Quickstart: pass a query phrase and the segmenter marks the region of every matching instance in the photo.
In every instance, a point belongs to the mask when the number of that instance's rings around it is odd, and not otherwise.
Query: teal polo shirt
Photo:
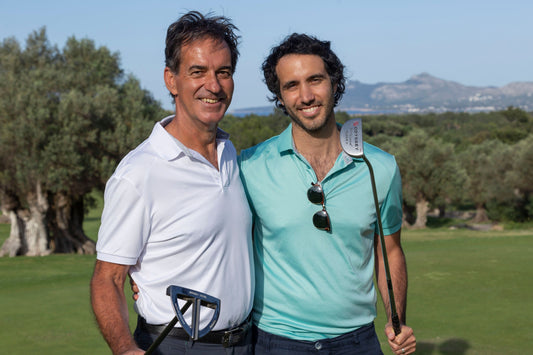
[[[312,222],[312,215],[323,207],[309,202],[306,191],[318,180],[312,167],[294,148],[292,137],[292,124],[284,132],[258,145],[243,151],[239,158],[241,176],[252,211],[254,223],[253,231],[254,241],[253,245],[256,281],[253,319],[255,324],[264,331],[293,339],[312,340],[335,337],[373,322],[376,316],[376,291],[373,283],[374,261],[374,235],[378,230],[371,183],[368,167],[362,159],[352,158],[344,153],[340,154],[331,170],[321,183],[325,194],[325,204],[333,228],[328,232],[315,228]],[[394,157],[371,145],[364,143],[364,151],[374,170],[384,233],[388,235],[400,230],[402,222],[402,202],[400,174]]]

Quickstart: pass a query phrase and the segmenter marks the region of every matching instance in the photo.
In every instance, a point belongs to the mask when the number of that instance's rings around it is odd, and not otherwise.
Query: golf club
[[[349,156],[357,158],[362,158],[368,167],[370,175],[378,225],[384,266],[388,290],[389,300],[391,312],[391,320],[395,334],[398,335],[401,331],[400,321],[397,313],[389,267],[385,241],[382,225],[376,186],[373,169],[370,163],[364,154],[362,131],[362,118],[356,118],[345,122],[341,129],[340,134],[341,145],[343,149]]]
[[[196,291],[178,286],[172,285],[167,288],[166,293],[170,297],[174,311],[176,315],[169,323],[150,347],[146,350],[145,355],[151,354],[157,348],[179,320],[180,323],[192,340],[196,340],[204,336],[211,331],[217,322],[220,311],[220,300],[212,296]],[[200,310],[202,306],[214,309],[214,314],[206,327],[200,330]],[[183,314],[193,305],[192,314],[192,322],[190,326],[185,320]],[[179,309],[178,299],[186,301],[183,307]]]

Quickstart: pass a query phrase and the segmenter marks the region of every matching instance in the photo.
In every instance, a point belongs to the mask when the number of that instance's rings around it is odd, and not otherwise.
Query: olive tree
[[[30,34],[23,49],[13,38],[5,39],[0,45],[0,200],[3,213],[11,219],[11,234],[0,250],[0,255],[44,255],[50,253],[95,253],[95,244],[83,231],[82,225],[91,191],[102,188],[120,158],[147,135],[154,121],[163,115],[161,108],[132,76],[124,76],[118,53],[111,53],[106,47],[96,47],[92,40],[70,37],[62,50],[50,44],[44,28]]]
[[[471,145],[458,156],[461,165],[466,172],[468,177],[463,189],[465,197],[475,205],[476,211],[473,222],[481,223],[489,221],[486,206],[489,201],[508,201],[513,199],[513,188],[508,184],[503,183],[507,175],[512,168],[512,157],[509,146],[498,140],[486,140],[479,144]]]
[[[416,220],[412,227],[419,228],[425,228],[430,207],[438,207],[449,201],[461,199],[461,188],[466,178],[466,174],[457,161],[453,144],[443,142],[440,138],[431,137],[425,132],[419,129],[415,129],[405,137],[396,141],[394,146],[384,148],[395,155],[402,175],[403,195],[407,204],[416,207]]]

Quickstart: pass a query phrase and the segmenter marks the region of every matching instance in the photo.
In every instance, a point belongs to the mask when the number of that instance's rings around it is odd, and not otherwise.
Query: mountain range
[[[426,73],[421,73],[399,83],[384,83],[368,84],[357,81],[347,81],[344,95],[336,110],[357,114],[403,113],[446,112],[477,112],[503,110],[510,106],[518,107],[526,111],[533,111],[533,82],[515,82],[499,87],[484,87],[466,86],[459,83],[438,78]],[[271,114],[272,106],[261,107],[233,110],[231,114],[242,115],[253,113],[258,114]]]

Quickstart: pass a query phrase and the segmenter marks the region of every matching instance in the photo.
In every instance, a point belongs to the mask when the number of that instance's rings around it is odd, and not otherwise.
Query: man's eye
[[[232,73],[229,71],[222,71],[218,73],[219,77],[224,78],[222,79],[227,79],[232,77]]]
[[[296,84],[292,83],[290,83],[284,86],[285,90],[290,90],[296,87]]]

